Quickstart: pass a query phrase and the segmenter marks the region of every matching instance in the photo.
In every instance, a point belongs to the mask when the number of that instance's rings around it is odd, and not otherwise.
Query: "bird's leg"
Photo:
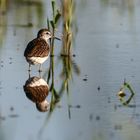
[[[42,72],[42,65],[40,63],[39,68],[39,73]]]
[[[39,73],[39,78],[42,78],[42,75],[40,70]]]
[[[31,78],[31,74],[30,71],[28,71],[29,79]]]
[[[28,70],[30,73],[31,69],[31,64],[29,64],[29,68]]]

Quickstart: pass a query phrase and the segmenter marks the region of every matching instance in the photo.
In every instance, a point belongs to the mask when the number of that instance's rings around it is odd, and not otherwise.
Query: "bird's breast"
[[[28,57],[26,58],[29,63],[33,65],[38,64],[42,64],[43,63],[48,59],[49,55],[45,57],[37,57],[31,56],[33,57]]]

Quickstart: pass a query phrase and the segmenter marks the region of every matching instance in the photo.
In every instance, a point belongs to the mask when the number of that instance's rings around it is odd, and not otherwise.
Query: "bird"
[[[49,103],[46,99],[46,98],[48,95],[49,91],[49,87],[46,81],[42,78],[35,76],[31,77],[28,77],[30,78],[26,81],[24,86],[23,87],[25,93],[27,98],[32,101],[32,102],[36,104],[36,108],[41,112],[45,112],[49,110],[50,103],[49,105]]]
[[[43,63],[48,59],[50,52],[50,47],[48,43],[48,40],[51,38],[53,38],[53,36],[51,32],[48,29],[44,28],[43,28],[39,30],[37,34],[37,37],[29,42],[27,45],[27,46],[24,52],[24,57],[25,55],[26,60],[29,64],[29,71],[31,71],[31,65],[39,64],[40,65],[39,68],[39,72],[43,71],[41,69],[42,62]]]

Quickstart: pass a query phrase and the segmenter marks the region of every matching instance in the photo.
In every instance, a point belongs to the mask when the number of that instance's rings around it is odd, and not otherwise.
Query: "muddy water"
[[[51,12],[50,3],[45,1],[38,2],[12,1],[7,5],[6,12],[3,8],[0,17],[0,100],[0,139],[3,140],[30,140],[28,139],[37,140],[53,140],[57,139],[62,140],[71,140],[75,139],[86,140],[100,139],[111,140],[126,140],[131,139],[138,140],[139,138],[140,125],[139,102],[140,98],[139,93],[140,75],[139,77],[140,61],[140,40],[139,15],[140,3],[139,1],[127,0],[123,1],[119,0],[115,0],[111,1],[107,0],[92,0],[86,1],[78,0],[76,7],[76,22],[78,30],[75,40],[73,52],[76,56],[72,58],[71,62],[79,68],[80,74],[77,74],[72,68],[72,78],[69,82],[69,90],[68,94],[65,89],[63,95],[52,113],[47,112],[43,113],[38,112],[35,106],[26,96],[23,89],[24,84],[29,77],[28,72],[28,65],[23,56],[23,53],[28,41],[36,37],[36,34],[39,29],[46,26],[46,15],[52,16],[48,13]],[[63,83],[62,75],[61,74],[63,67],[62,59],[58,56],[61,49],[61,43],[56,41],[55,55],[54,58],[54,81],[56,90],[59,91]],[[133,98],[128,106],[123,106],[116,95],[124,81],[125,78],[127,82],[129,82],[135,92],[134,98]],[[42,74],[43,79],[47,81],[50,59],[43,64],[43,70]],[[40,76],[38,72],[38,66],[33,66],[31,76]],[[51,100],[51,93],[49,93],[48,100]]]

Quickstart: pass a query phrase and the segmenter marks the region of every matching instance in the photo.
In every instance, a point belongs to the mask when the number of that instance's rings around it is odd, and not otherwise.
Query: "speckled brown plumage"
[[[27,98],[36,103],[39,103],[45,100],[48,95],[49,89],[48,90],[48,85],[43,85],[35,86],[31,86],[30,84],[37,81],[38,80],[39,80],[41,79],[37,77],[33,77],[28,79],[23,87],[26,95],[27,97]]]
[[[44,39],[40,38],[35,38],[37,39],[34,39],[28,43],[28,44],[25,50],[24,55],[26,57],[45,57],[49,55],[50,49],[48,44]]]

